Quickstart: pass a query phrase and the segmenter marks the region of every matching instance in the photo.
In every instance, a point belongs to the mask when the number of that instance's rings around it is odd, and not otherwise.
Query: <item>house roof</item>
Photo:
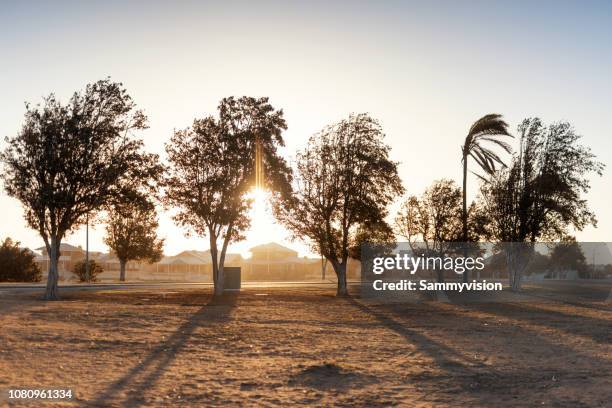
[[[212,261],[211,257],[210,250],[204,251],[190,250],[186,250],[174,256],[164,257],[160,262],[160,264],[210,264]],[[225,257],[225,262],[232,262],[236,260],[241,258],[241,254],[231,253],[227,253]]]
[[[203,251],[195,250],[186,250],[181,252],[174,256],[175,257],[195,258],[206,262],[210,261],[211,257],[211,255],[210,250]]]
[[[250,252],[265,251],[279,251],[286,252],[297,253],[297,251],[274,242],[270,242],[265,244],[260,245],[250,248]]]
[[[319,259],[311,258],[306,258],[293,257],[289,258],[285,258],[276,260],[257,260],[249,259],[245,260],[245,264],[255,265],[282,264],[290,265],[291,264],[314,264],[314,263],[318,264],[320,261]]]
[[[70,244],[66,243],[61,243],[60,246],[60,251],[84,251],[83,248],[74,246]],[[46,246],[44,246],[42,247],[35,249],[38,251],[46,250]]]

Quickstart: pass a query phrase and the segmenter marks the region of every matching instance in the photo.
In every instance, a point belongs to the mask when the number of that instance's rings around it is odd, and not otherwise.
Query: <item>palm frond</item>
[[[486,178],[473,171],[470,171],[474,176],[478,177],[481,181],[485,182],[489,181]]]
[[[490,160],[494,167],[496,162],[497,163],[504,165],[504,163],[502,159],[494,152],[488,149],[481,148],[481,153]]]
[[[507,127],[508,129],[508,124],[503,120],[501,114],[487,114],[482,117],[475,122],[470,128],[468,135],[475,135],[483,133],[492,135],[495,134],[508,134]]]
[[[495,138],[488,136],[484,136],[477,139],[480,141],[484,141],[489,142],[500,147],[505,151],[509,153],[513,150],[510,144],[500,139]],[[509,135],[507,136],[514,137],[510,135]]]
[[[473,149],[470,153],[470,155],[483,170],[488,174],[490,174],[494,172],[494,164],[493,166],[490,160],[491,159],[486,158],[479,149]]]

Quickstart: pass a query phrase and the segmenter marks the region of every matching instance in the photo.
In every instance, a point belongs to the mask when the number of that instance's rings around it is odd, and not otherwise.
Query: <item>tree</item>
[[[500,136],[508,136],[513,137],[507,131],[508,126],[500,114],[487,114],[479,119],[471,126],[463,144],[462,149],[463,179],[462,215],[463,231],[463,239],[464,243],[468,243],[468,219],[467,196],[467,184],[468,158],[472,158],[487,175],[491,175],[495,172],[498,165],[504,166],[503,160],[492,150],[486,147],[485,144],[489,144],[499,147],[508,153],[512,152],[509,144],[500,138]],[[468,272],[463,273],[463,281],[468,282]]]
[[[7,237],[0,246],[0,282],[39,282],[42,277],[41,271],[35,261],[35,256],[33,252],[25,248],[21,248],[19,243]]]
[[[408,240],[413,252],[417,240],[422,243],[423,250],[428,253],[433,253],[439,256],[447,252],[452,244],[460,240],[461,236],[461,190],[453,181],[444,179],[434,182],[422,195],[420,199],[414,196],[409,197],[403,204],[395,220],[395,224],[398,234]],[[443,270],[438,270],[438,281],[444,281]]]
[[[561,242],[555,244],[552,249],[550,255],[550,266],[554,272],[558,273],[564,270],[575,270],[581,277],[585,277],[587,269],[586,260],[584,253],[580,245],[576,242],[574,237],[569,237]]]
[[[116,255],[120,262],[120,281],[125,281],[126,265],[130,260],[145,260],[151,263],[159,261],[162,257],[164,240],[157,237],[158,220],[154,205],[150,203],[133,202],[120,205],[116,205],[108,215],[106,225],[106,236],[104,240],[107,245]]]
[[[425,252],[432,253],[436,256],[448,255],[457,252],[458,247],[457,243],[462,241],[462,191],[452,180],[442,179],[432,183],[419,198],[411,195],[403,204],[395,219],[396,234],[406,239],[412,250],[421,249]],[[468,242],[478,241],[483,234],[480,205],[473,201],[468,210]],[[438,281],[443,282],[443,271],[438,270]]]
[[[481,189],[490,224],[489,228],[493,238],[502,243],[509,243],[505,249],[508,259],[511,285],[514,290],[520,290],[521,269],[524,263],[520,260],[533,252],[533,244],[539,240],[563,240],[567,238],[571,229],[581,230],[588,225],[596,225],[596,215],[589,209],[587,201],[581,197],[590,190],[588,175],[592,173],[601,175],[605,166],[596,160],[590,149],[579,144],[580,137],[568,122],[560,122],[545,126],[539,118],[530,118],[523,121],[517,129],[520,136],[520,148],[518,154],[514,155],[510,167],[493,173]]]
[[[458,241],[461,237],[461,189],[451,180],[444,179],[433,182],[424,192],[421,197],[411,196],[405,201],[395,219],[395,227],[398,234],[412,243],[419,241],[424,243],[428,248],[438,252],[446,243]]]
[[[155,181],[162,171],[156,155],[144,153],[142,141],[131,138],[133,132],[146,128],[146,116],[137,110],[133,101],[121,84],[105,79],[89,85],[82,92],[75,92],[67,104],[63,104],[52,94],[44,99],[42,105],[32,106],[26,105],[25,122],[20,132],[14,137],[6,139],[8,146],[0,156],[5,165],[5,171],[2,176],[7,194],[20,200],[25,210],[25,218],[29,226],[37,230],[43,239],[50,258],[50,262],[45,299],[58,299],[58,263],[61,240],[70,232],[84,223],[89,214],[94,215],[102,208],[114,202],[141,195],[142,186],[153,192]]]
[[[88,261],[83,260],[76,262],[73,268],[72,273],[76,275],[80,282],[84,282],[93,283],[98,281],[97,276],[105,271],[102,266],[95,262],[95,260],[90,260]]]
[[[368,240],[368,233],[364,238],[364,231],[378,231],[374,235],[380,236],[382,232],[391,230],[385,221],[388,203],[404,192],[397,170],[397,163],[389,159],[389,148],[384,142],[384,133],[379,123],[366,114],[357,114],[330,126],[310,138],[307,147],[297,155],[294,193],[282,201],[276,201],[274,207],[277,217],[293,234],[296,239],[305,239],[330,262],[338,278],[337,295],[342,296],[348,294],[346,282],[346,268],[351,249]]]
[[[281,110],[274,110],[266,98],[230,97],[222,100],[219,105],[219,120],[211,116],[194,120],[192,128],[176,131],[166,147],[170,168],[164,183],[166,188],[165,203],[177,207],[179,211],[174,218],[181,225],[187,227],[189,232],[209,237],[215,296],[222,296],[223,288],[225,255],[229,244],[244,239],[243,234],[250,224],[247,214],[251,201],[247,193],[253,186],[256,176],[261,183],[260,187],[266,188],[279,197],[287,195],[290,190],[291,171],[283,158],[278,155],[277,148],[284,145],[281,133],[286,127]],[[256,166],[255,156],[256,150],[262,167]]]

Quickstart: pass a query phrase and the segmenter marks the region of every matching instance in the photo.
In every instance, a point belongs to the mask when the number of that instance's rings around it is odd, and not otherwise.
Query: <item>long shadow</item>
[[[558,311],[542,309],[522,303],[505,303],[503,304],[465,304],[461,307],[476,311],[480,310],[493,314],[520,320],[525,320],[536,325],[544,326],[571,334],[582,336],[590,337],[595,341],[601,343],[609,343],[612,338],[612,320],[594,317],[568,314]],[[585,328],[580,326],[585,324],[590,327]],[[560,320],[563,325],[556,325]],[[577,325],[571,324],[573,322],[578,323]]]
[[[519,321],[524,317],[524,314],[517,316],[516,312],[512,312],[512,307],[519,307],[515,304],[499,304],[471,304],[455,305],[456,309],[452,310],[448,308],[443,309],[445,313],[449,313],[451,318],[456,317],[458,324],[463,324],[466,328],[471,326],[478,327],[483,323],[490,322],[491,317],[485,317],[469,316],[461,312],[461,309],[465,310],[480,311],[494,315],[507,317]],[[583,361],[593,365],[602,362],[602,357],[596,357],[575,349],[568,345],[551,341],[547,338],[549,334],[536,331],[535,330],[521,327],[519,322],[519,325],[512,325],[513,328],[524,335],[529,336],[532,345],[539,343],[544,350],[554,350],[555,354],[559,356],[573,356],[579,358]],[[501,350],[508,350],[512,349],[515,334],[507,336],[496,336],[496,340],[505,342],[498,348]],[[463,323],[459,323],[460,319]],[[541,321],[536,322],[541,324]]]
[[[399,322],[392,318],[386,313],[364,304],[351,297],[347,300],[364,313],[374,316],[381,324],[405,338],[409,343],[414,345],[421,351],[433,360],[436,364],[442,368],[459,368],[472,373],[472,367],[481,363],[469,359],[461,353],[429,337],[423,335],[407,327],[404,322]],[[389,310],[390,313],[395,314],[395,311]]]
[[[527,387],[536,385],[545,390],[551,377],[563,371],[564,378],[585,378],[584,375],[610,377],[605,373],[584,372],[585,369],[577,369],[569,365],[564,369],[552,366],[548,367],[532,361],[527,367],[520,361],[515,365],[506,367],[488,365],[470,359],[456,350],[408,328],[405,320],[406,316],[392,309],[398,305],[380,305],[370,307],[351,298],[350,302],[361,311],[373,316],[384,326],[405,338],[407,342],[416,346],[418,351],[432,359],[444,372],[453,379],[453,383],[470,393],[472,398],[481,399],[485,403],[490,404],[490,400],[484,395],[502,389],[506,391],[522,383]],[[582,353],[568,346],[556,344],[533,332],[519,327],[518,332],[531,337],[532,341],[537,342],[543,349],[554,350],[560,356],[573,356],[581,359],[587,367],[601,365],[601,361],[594,356]],[[489,320],[472,316],[467,316],[459,311],[452,312],[445,308],[443,312],[459,326],[469,330],[470,327],[481,327],[483,322]],[[500,353],[513,349],[514,336],[502,337],[496,336],[496,340],[504,343],[495,349]],[[434,376],[430,378],[426,375],[416,378],[420,380],[440,381],[440,376]],[[465,346],[457,345],[460,350]],[[467,347],[475,346],[468,343]],[[532,366],[536,364],[537,370]]]
[[[577,307],[605,311],[612,311],[612,284],[605,282],[586,282],[572,283],[571,280],[566,282],[527,282],[521,291],[521,295],[528,297],[561,303]]]
[[[229,320],[231,312],[235,306],[239,295],[235,293],[224,295],[222,299],[211,302],[201,308],[195,313],[183,324],[164,342],[151,351],[144,360],[132,368],[118,380],[109,386],[93,401],[86,405],[93,407],[104,407],[112,403],[119,403],[115,397],[122,391],[127,392],[129,396],[126,400],[121,402],[121,406],[137,407],[143,404],[142,397],[146,391],[151,389],[165,370],[189,340],[195,330],[202,325],[213,322],[221,322]],[[216,313],[212,314],[213,308]]]

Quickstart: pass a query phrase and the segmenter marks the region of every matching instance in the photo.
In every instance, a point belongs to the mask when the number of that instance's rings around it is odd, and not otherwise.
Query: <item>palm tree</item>
[[[496,170],[497,165],[505,166],[503,160],[492,150],[483,145],[488,143],[494,146],[498,146],[507,153],[511,153],[511,146],[499,137],[506,136],[513,137],[508,131],[508,124],[502,119],[502,115],[498,114],[487,114],[476,121],[470,128],[462,148],[463,178],[463,209],[462,213],[463,229],[463,242],[468,242],[468,227],[467,196],[466,191],[467,183],[468,157],[474,159],[481,169],[488,175],[493,174]],[[463,275],[463,281],[467,283],[468,277],[467,270]]]

